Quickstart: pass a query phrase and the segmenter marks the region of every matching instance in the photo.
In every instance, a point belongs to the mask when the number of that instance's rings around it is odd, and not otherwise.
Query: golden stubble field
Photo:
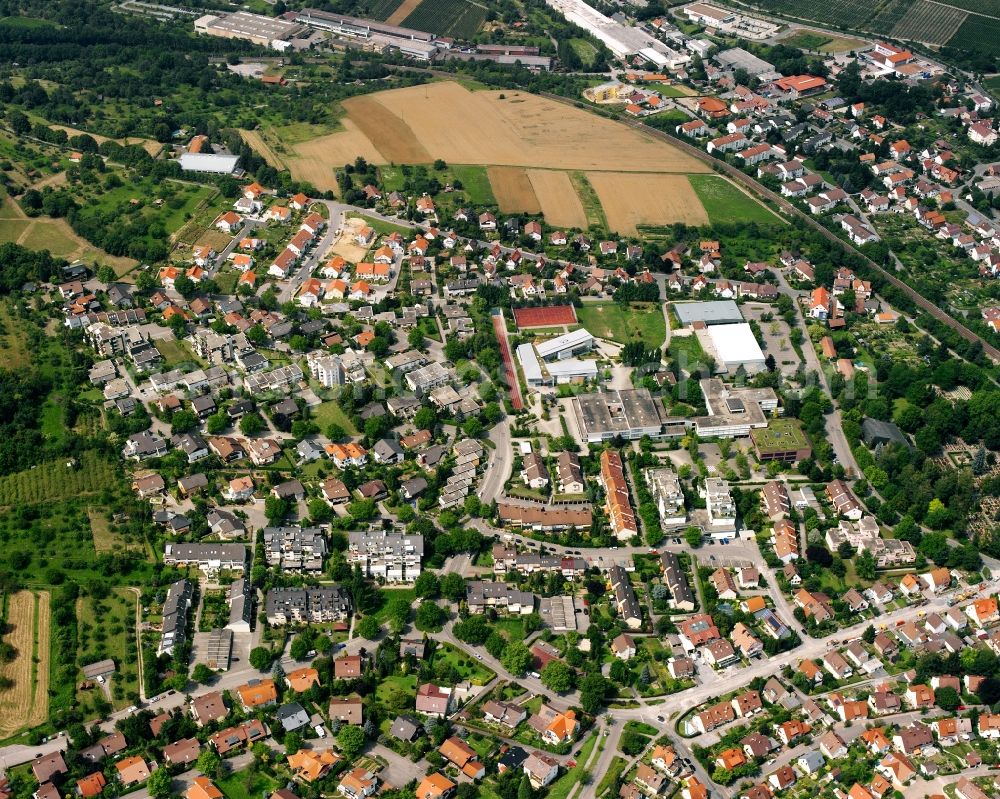
[[[374,164],[426,164],[438,159],[457,164],[481,164],[488,167],[491,184],[502,213],[543,213],[551,225],[586,228],[587,215],[567,172],[584,171],[604,188],[598,191],[602,203],[611,205],[606,215],[613,229],[622,233],[635,232],[635,224],[703,223],[708,220],[703,208],[683,176],[710,171],[707,165],[666,142],[655,139],[612,120],[538,96],[518,91],[472,91],[453,81],[442,81],[420,86],[395,89],[345,100],[341,130],[296,143],[278,143],[266,132],[243,132],[245,140],[274,166],[286,166],[294,178],[308,181],[319,189],[337,191],[335,171],[359,156]],[[641,178],[629,177],[632,173],[644,173]]]
[[[38,594],[36,616],[36,595],[29,591],[20,591],[8,596],[7,622],[10,632],[4,637],[17,651],[15,659],[3,667],[3,675],[13,681],[12,687],[0,691],[0,737],[7,737],[25,726],[37,726],[44,722],[48,713],[49,629],[49,594],[43,591]],[[34,649],[36,639],[38,643],[37,654]],[[37,665],[32,659],[37,656]]]
[[[704,225],[709,223],[708,215],[686,177],[682,175],[626,173],[588,172],[587,178],[597,194],[611,230],[624,234],[635,235],[638,225],[660,225],[681,222],[691,225]]]
[[[439,158],[455,163],[566,169],[689,173],[709,171],[705,164],[673,147],[613,121],[534,95],[516,91],[470,91],[456,82],[444,81],[415,87],[392,90],[346,100],[343,107],[384,157],[395,163],[407,163],[412,156],[419,163]]]
[[[491,187],[497,200],[499,210],[504,213],[518,213],[539,214],[542,210],[526,170],[518,167],[500,166],[490,166],[487,171]]]
[[[568,174],[564,171],[533,169],[527,172],[532,188],[546,220],[550,225],[571,228],[587,228],[587,218],[584,208]]]

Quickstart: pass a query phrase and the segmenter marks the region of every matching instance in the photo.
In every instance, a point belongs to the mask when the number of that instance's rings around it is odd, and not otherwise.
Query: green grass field
[[[577,316],[581,325],[595,336],[622,343],[626,343],[635,338],[641,338],[649,347],[662,346],[666,336],[666,328],[662,310],[658,303],[633,303],[626,307],[613,302],[600,302],[598,303],[584,303],[577,311]]]
[[[362,214],[360,217],[380,235],[385,235],[397,232],[408,238],[412,236],[413,232],[412,228],[400,225],[396,225],[382,220],[367,216]]]
[[[487,668],[471,657],[458,649],[445,643],[439,645],[434,654],[434,663],[444,662],[449,664],[455,668],[461,676],[476,685],[485,685],[495,676],[494,672]]]
[[[569,40],[569,44],[584,65],[588,67],[592,64],[597,55],[597,50],[591,42],[582,38],[574,38]]]
[[[28,220],[12,219],[0,219],[0,243],[16,242],[28,227],[30,223]]]
[[[482,166],[472,165],[458,165],[449,167],[455,178],[460,181],[470,203],[478,206],[487,205],[497,205],[488,176],[486,168]]]
[[[595,791],[595,796],[599,799],[608,791],[625,769],[627,762],[624,758],[615,755],[610,766],[599,782]]]
[[[809,31],[799,30],[794,34],[782,40],[782,43],[788,46],[806,50],[817,50],[830,41],[830,37]]]
[[[570,180],[582,204],[587,222],[588,229],[592,231],[596,229],[608,230],[608,222],[598,196],[596,192],[582,171],[575,171],[570,173]]]
[[[267,775],[252,769],[233,772],[223,779],[216,782],[217,786],[228,799],[258,799],[263,796],[270,796],[279,786],[277,782]]]
[[[312,408],[310,412],[312,419],[324,433],[331,424],[337,424],[349,435],[353,436],[359,434],[347,415],[335,400],[331,400]]]
[[[166,339],[156,341],[156,347],[162,356],[167,367],[172,367],[180,363],[187,362],[191,362],[197,360],[193,354],[182,341],[174,339]]]
[[[754,222],[762,224],[777,224],[782,222],[779,217],[729,181],[718,175],[688,175],[689,182],[703,204],[711,223]]]
[[[380,681],[376,689],[376,698],[381,702],[385,702],[387,697],[392,693],[394,689],[410,695],[415,696],[417,684],[417,675],[413,674],[407,675],[391,675],[384,678]]]
[[[3,303],[0,307],[0,362],[7,368],[26,368],[32,361],[30,347],[25,326],[13,316],[9,304]]]
[[[379,623],[383,624],[387,622],[389,605],[392,600],[400,598],[408,600],[411,604],[416,599],[416,595],[413,589],[386,589],[384,588],[379,591],[383,599],[382,604],[376,612],[367,615],[371,615],[378,619]]]

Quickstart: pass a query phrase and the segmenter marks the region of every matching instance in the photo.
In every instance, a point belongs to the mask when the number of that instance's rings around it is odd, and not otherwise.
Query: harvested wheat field
[[[244,141],[260,155],[268,165],[279,170],[286,168],[284,161],[265,139],[260,130],[245,130],[241,129],[240,134]]]
[[[520,213],[537,214],[542,211],[525,169],[515,167],[491,166],[487,171],[492,189],[500,211],[504,213]]]
[[[343,107],[348,111],[350,118],[384,158],[393,163],[424,163],[435,160],[423,145],[425,136],[412,129],[409,123],[411,116],[409,108],[392,108],[393,98],[384,97],[406,89],[379,93],[351,98],[343,102]],[[467,113],[455,114],[446,114],[444,109],[436,108],[438,118],[435,125],[445,129],[465,117]],[[418,107],[420,102],[431,105],[423,96],[423,90],[414,96],[407,95]],[[412,87],[421,90],[428,87]]]
[[[421,4],[422,0],[404,0],[401,4],[386,20],[387,23],[393,25],[401,25],[406,18]]]
[[[345,100],[344,130],[292,146],[282,157],[296,179],[310,180],[320,188],[333,188],[333,170],[361,155],[372,163],[428,163],[438,158],[454,163],[530,167],[546,169],[648,171],[684,174],[709,172],[708,166],[666,142],[658,141],[619,123],[525,92],[471,91],[449,80],[424,85],[391,90]]]
[[[8,600],[7,622],[10,632],[3,638],[16,649],[15,659],[2,668],[3,676],[13,681],[13,686],[0,692],[0,737],[6,737],[32,722],[38,716],[33,707],[35,695],[32,684],[33,659],[35,635],[35,596],[29,591],[20,591],[11,595]],[[38,668],[39,675],[48,669],[48,645],[45,649],[46,658],[42,661],[40,648]],[[43,706],[40,710],[47,712],[47,673],[45,679],[45,691],[41,699]],[[43,625],[47,636],[48,632],[48,618]],[[48,613],[48,603],[46,599],[44,612]]]
[[[346,164],[351,163],[359,156],[374,164],[384,164],[388,161],[352,119],[346,117],[341,120],[344,130],[294,145],[289,153],[281,157],[296,179],[309,181],[320,190],[338,191],[334,173]]]
[[[567,173],[559,171],[534,169],[528,171],[528,177],[545,219],[548,224],[559,227],[580,228],[587,228],[587,219],[583,206]]]
[[[36,637],[37,645],[36,656],[37,660],[35,680],[35,688],[31,714],[28,721],[28,726],[35,727],[45,722],[48,717],[48,699],[50,660],[50,593],[41,590],[38,594],[37,632]]]
[[[588,172],[586,176],[599,198],[611,230],[628,235],[637,234],[637,225],[665,225],[681,222],[691,225],[706,225],[709,221],[707,213],[686,177],[681,175],[598,172]]]

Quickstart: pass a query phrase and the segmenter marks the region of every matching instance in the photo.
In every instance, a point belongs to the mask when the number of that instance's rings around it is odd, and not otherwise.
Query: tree
[[[934,694],[935,702],[938,706],[947,712],[953,712],[958,708],[961,703],[961,698],[956,690],[950,687],[941,687],[936,690]]]
[[[301,661],[308,658],[308,654],[312,649],[312,637],[302,634],[295,637],[292,642],[290,648],[289,653],[292,658],[297,661]]]
[[[875,580],[877,563],[871,552],[864,550],[859,554],[855,560],[855,566],[858,576],[866,580]]]
[[[686,529],[684,536],[685,541],[690,548],[697,548],[701,546],[703,537],[702,531],[698,527],[691,526]]]
[[[159,768],[151,773],[147,781],[147,790],[154,799],[165,799],[172,795],[172,778],[167,768]]]
[[[359,636],[368,640],[374,640],[379,637],[381,630],[381,626],[375,616],[366,616],[359,621],[356,625],[356,631]]]
[[[436,414],[434,409],[429,406],[423,406],[415,413],[413,421],[416,428],[433,431],[436,423]]]
[[[219,435],[228,427],[229,423],[228,414],[221,410],[208,417],[206,424],[207,432],[211,435]]]
[[[116,274],[114,270],[111,266],[105,264],[99,267],[96,274],[98,280],[106,285],[113,283],[116,279]]]
[[[471,615],[466,619],[456,622],[453,628],[453,632],[456,638],[466,643],[474,645],[480,645],[484,644],[491,634],[492,629],[489,623],[481,613],[475,615]]]
[[[874,625],[869,625],[864,631],[862,635],[862,639],[865,643],[872,644],[877,634]]]
[[[436,598],[439,594],[439,579],[436,573],[428,571],[423,571],[417,578],[414,584],[414,591],[416,595],[421,598]]]
[[[422,349],[425,343],[425,337],[422,330],[418,327],[414,327],[408,334],[407,339],[409,346],[414,349]]]
[[[290,755],[296,753],[302,748],[303,740],[301,734],[297,732],[288,732],[285,737],[284,743],[286,754]]]
[[[276,525],[286,517],[290,511],[290,504],[288,500],[284,498],[280,498],[273,495],[268,495],[265,500],[265,514],[270,524]]]
[[[258,413],[247,413],[241,419],[239,425],[241,433],[246,436],[251,437],[257,436],[266,427],[263,420]]]
[[[575,674],[573,670],[566,664],[558,660],[553,660],[545,665],[540,674],[541,680],[544,685],[551,690],[557,693],[564,693],[569,691],[573,688]]]
[[[440,583],[441,592],[444,597],[454,602],[460,602],[466,595],[466,589],[465,582],[460,574],[449,572],[442,576]]]
[[[361,728],[353,725],[344,725],[337,734],[337,741],[339,746],[345,757],[349,760],[353,759],[359,753],[365,744],[365,737]]]
[[[267,647],[257,647],[252,649],[249,655],[249,662],[251,666],[259,671],[268,671],[274,658],[273,653]]]
[[[581,707],[588,713],[596,713],[604,704],[607,698],[612,692],[612,685],[599,673],[587,674],[580,684],[580,697]]]
[[[525,643],[521,641],[515,641],[507,645],[500,658],[502,664],[506,670],[515,676],[521,676],[526,672],[532,661],[533,656]]]
[[[610,678],[621,685],[626,685],[630,680],[630,672],[628,667],[621,659],[616,659],[611,665],[609,672]]]
[[[199,756],[197,760],[197,767],[200,772],[212,779],[217,779],[221,771],[222,765],[222,761],[219,755],[210,749],[205,749]]]
[[[192,430],[197,426],[198,420],[194,413],[186,409],[182,409],[174,412],[171,418],[171,432],[174,434],[184,433]]]
[[[211,682],[215,676],[215,672],[203,663],[198,663],[195,667],[192,673],[192,679],[201,684],[207,684]]]
[[[440,630],[447,619],[447,612],[431,600],[424,600],[419,606],[416,614],[414,623],[416,628],[423,632],[436,632]]]

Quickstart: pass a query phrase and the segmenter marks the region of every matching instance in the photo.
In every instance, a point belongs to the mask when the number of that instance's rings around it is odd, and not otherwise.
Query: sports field
[[[552,327],[562,325],[574,325],[578,321],[573,305],[557,305],[551,306],[516,308],[512,311],[515,323],[519,329]]]

